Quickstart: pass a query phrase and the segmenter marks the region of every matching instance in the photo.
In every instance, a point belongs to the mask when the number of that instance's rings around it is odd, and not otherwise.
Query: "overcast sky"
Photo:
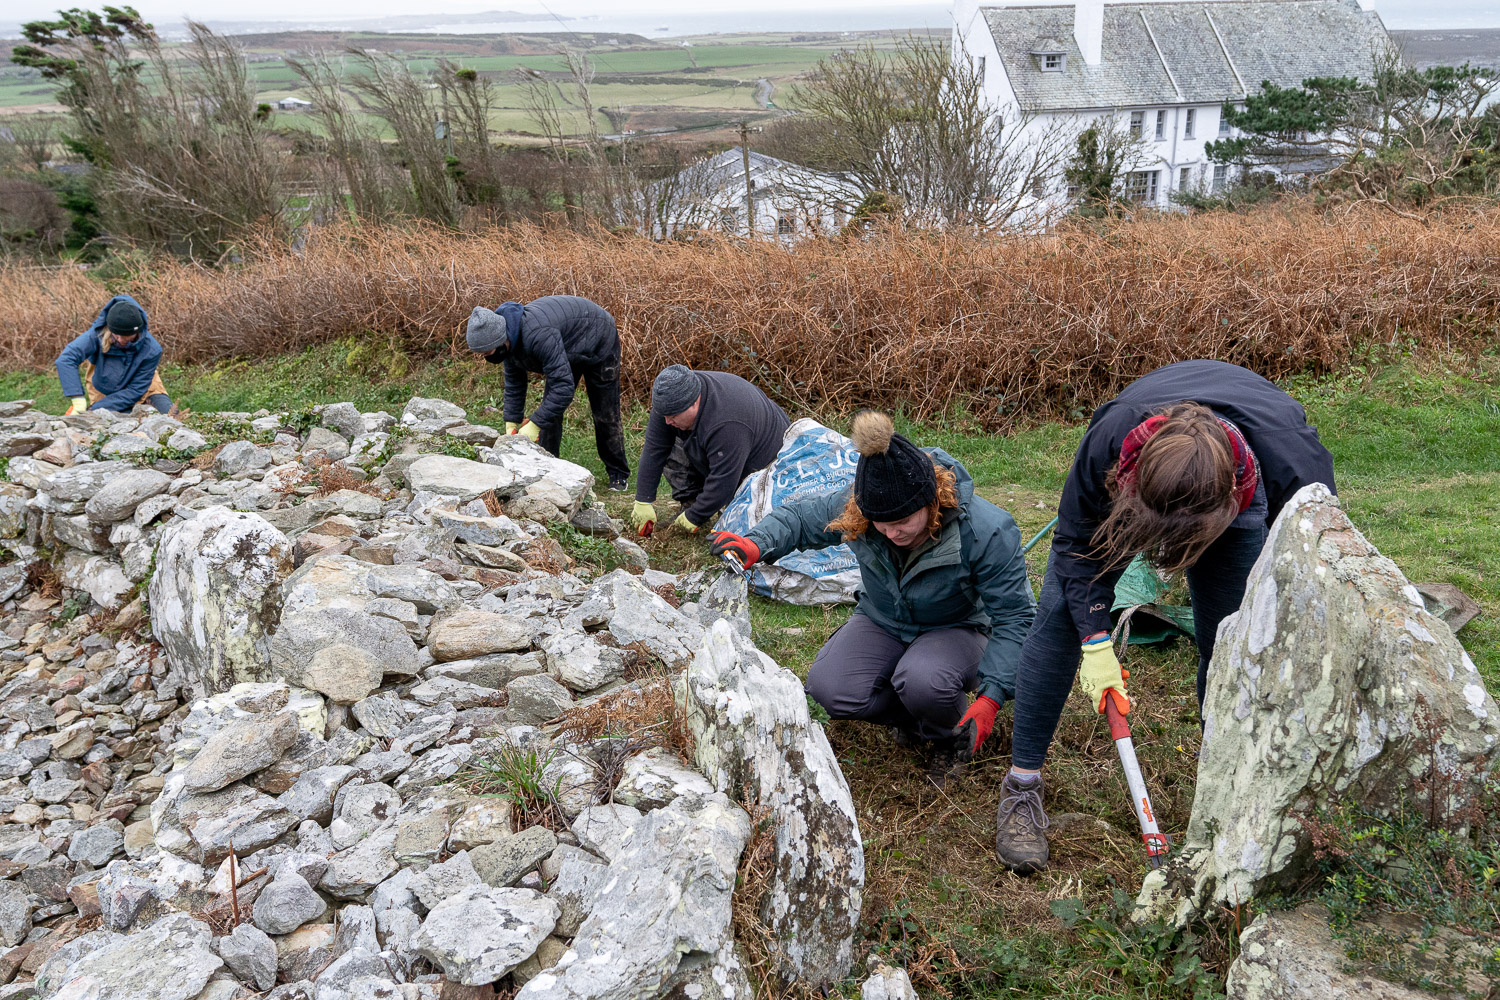
[[[148,19],[158,23],[178,22],[184,15],[203,20],[305,20],[344,17],[373,17],[424,12],[463,13],[502,10],[533,12],[543,17],[548,10],[562,16],[625,15],[653,16],[705,12],[704,0],[641,0],[637,3],[596,0],[428,0],[416,9],[408,0],[253,0],[139,0],[133,5]],[[1500,0],[1374,0],[1388,27],[1419,26],[1500,26]],[[16,22],[51,16],[59,7],[96,6],[83,0],[5,0],[0,20]],[[785,10],[807,11],[808,3],[795,0],[730,0],[719,5],[722,9],[755,8],[762,11]],[[889,6],[914,7],[914,0],[818,0],[818,9],[870,9]],[[895,27],[877,23],[873,27]]]

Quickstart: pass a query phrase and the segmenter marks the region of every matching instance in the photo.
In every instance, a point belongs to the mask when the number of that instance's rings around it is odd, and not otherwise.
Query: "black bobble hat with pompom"
[[[890,416],[874,411],[864,411],[855,416],[851,429],[851,440],[860,457],[856,469],[854,495],[860,511],[871,521],[890,522],[901,520],[934,503],[937,493],[936,475],[931,457],[901,435],[896,434]]]

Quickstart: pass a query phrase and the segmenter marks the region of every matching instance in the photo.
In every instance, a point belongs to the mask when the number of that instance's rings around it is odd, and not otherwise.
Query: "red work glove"
[[[716,557],[722,558],[725,553],[733,553],[740,562],[743,569],[748,569],[760,559],[760,550],[757,544],[747,538],[725,531],[715,531],[710,534],[710,551]]]
[[[970,749],[972,753],[976,753],[992,731],[998,711],[1001,707],[1000,703],[987,696],[981,695],[974,702],[960,721],[958,729],[962,730],[971,721],[975,722],[974,733],[974,743]]]

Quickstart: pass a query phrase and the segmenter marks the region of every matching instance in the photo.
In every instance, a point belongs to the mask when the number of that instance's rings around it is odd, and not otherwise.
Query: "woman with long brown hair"
[[[1045,868],[1048,855],[1041,769],[1076,673],[1089,703],[1102,713],[1106,696],[1128,713],[1125,679],[1110,638],[1114,588],[1129,560],[1142,553],[1159,570],[1185,573],[1194,614],[1195,638],[1199,653],[1197,691],[1201,708],[1217,628],[1224,617],[1237,609],[1271,523],[1297,489],[1318,481],[1334,489],[1332,461],[1299,403],[1259,375],[1228,363],[1199,360],[1175,363],[1145,375],[1096,411],[1081,442],[1060,501],[1057,526],[1034,622],[1025,641],[1018,669],[1011,772],[1005,777],[997,820],[996,857],[1006,866],[1023,874]]]
[[[1012,697],[1020,645],[1033,616],[1033,602],[1018,530],[1009,514],[973,493],[972,479],[962,465],[941,449],[921,449],[896,432],[887,415],[868,411],[856,416],[850,435],[859,456],[853,488],[775,508],[744,537],[721,531],[711,535],[714,554],[733,553],[745,567],[792,552],[848,543],[859,561],[861,585],[856,613],[821,648],[805,680],[807,693],[834,718],[867,721],[891,727],[900,743],[929,749],[927,774],[939,784],[988,737],[1002,703]],[[971,706],[966,692],[977,690],[980,696]]]

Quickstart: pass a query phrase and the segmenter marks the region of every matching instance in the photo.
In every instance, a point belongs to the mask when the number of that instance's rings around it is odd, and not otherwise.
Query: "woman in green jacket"
[[[721,531],[711,535],[714,554],[733,553],[746,567],[760,560],[772,561],[790,552],[848,543],[858,559],[862,582],[855,614],[822,648],[809,671],[805,690],[835,718],[864,720],[892,727],[899,741],[915,747],[930,742],[929,775],[940,784],[955,765],[971,756],[989,735],[999,708],[1013,695],[1016,663],[1035,610],[1018,530],[1010,514],[973,494],[972,480],[963,466],[941,449],[920,449],[895,431],[888,415],[867,411],[856,416],[850,435],[859,456],[853,488],[775,508],[744,537]],[[966,693],[977,690],[979,698],[970,706]]]

